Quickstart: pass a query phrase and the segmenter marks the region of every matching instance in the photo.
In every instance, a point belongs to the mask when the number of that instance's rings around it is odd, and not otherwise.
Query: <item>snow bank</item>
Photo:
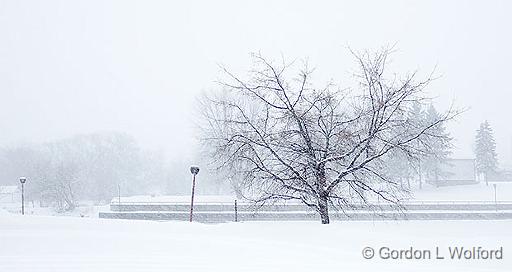
[[[2,208],[0,208],[0,216],[6,216],[10,213],[9,212]]]
[[[47,271],[120,271],[124,272],[141,271],[223,271],[428,271],[509,271],[512,264],[509,252],[512,248],[511,221],[435,221],[366,222],[336,222],[327,226],[314,222],[258,222],[209,225],[184,222],[121,221],[84,218],[47,217],[8,215],[2,214],[0,218],[0,272]],[[422,248],[457,246],[482,246],[492,248],[504,246],[504,260],[492,260],[457,261],[449,260],[397,260],[363,259],[362,249],[368,246],[376,248],[387,246],[395,248],[407,248],[411,246]]]
[[[436,187],[428,184],[424,184],[423,189],[413,189],[413,193],[411,201],[485,201],[494,202],[494,188],[492,184],[487,185],[480,183],[481,184],[450,186]],[[176,196],[156,196],[138,195],[140,196],[121,197],[121,202],[154,203],[162,202],[169,203],[190,203],[190,195]],[[194,201],[198,204],[233,203],[237,196],[229,195],[196,195]],[[512,201],[512,182],[502,182],[497,184],[497,192],[496,196],[498,201]],[[119,198],[113,198],[111,203],[117,203]],[[288,203],[296,203],[293,201],[288,201]],[[239,204],[244,201],[239,200]]]
[[[185,203],[190,203],[191,199],[191,195],[173,196],[157,196],[139,195],[137,196],[121,197],[121,202],[153,202],[151,203],[158,202],[162,202]],[[237,196],[226,195],[195,195],[194,200],[195,203],[233,203]],[[118,198],[113,198],[111,203],[118,203]]]

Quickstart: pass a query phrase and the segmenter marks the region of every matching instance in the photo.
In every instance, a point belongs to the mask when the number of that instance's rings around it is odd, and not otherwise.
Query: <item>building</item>
[[[474,184],[478,183],[476,171],[476,164],[475,159],[447,159],[441,166],[441,175],[435,180],[431,179],[427,179],[426,182],[435,186],[442,186],[461,185]]]

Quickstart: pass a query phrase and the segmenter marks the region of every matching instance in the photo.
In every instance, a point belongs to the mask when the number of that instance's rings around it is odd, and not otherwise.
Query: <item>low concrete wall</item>
[[[428,212],[406,213],[388,213],[380,214],[368,212],[344,213],[330,213],[331,220],[338,220],[370,221],[385,220],[493,220],[512,219],[512,210],[505,212]],[[264,212],[252,213],[242,212],[238,214],[238,221],[319,221],[320,219],[316,213],[298,212],[294,213],[286,212]],[[164,220],[189,221],[189,214],[184,212],[103,212],[99,214],[99,218],[120,219],[145,220]],[[218,212],[198,212],[194,214],[194,221],[207,223],[228,222],[234,221],[234,213]]]
[[[470,204],[468,203],[461,204],[457,203],[436,203],[432,204],[406,204],[402,205],[403,210],[416,211],[440,210],[455,211],[484,211],[505,210],[512,210],[512,203],[500,203],[496,204],[488,203],[483,204],[479,203]],[[186,204],[125,204],[121,203],[121,205],[112,203],[110,206],[111,211],[120,212],[154,211],[171,212],[186,212],[190,210],[190,205]],[[304,205],[295,204],[281,205],[267,205],[259,207],[246,204],[241,204],[237,206],[239,212],[253,212],[257,211],[262,212],[306,212],[311,211]],[[227,212],[234,211],[234,204],[223,203],[221,204],[194,204],[194,211],[201,212]],[[386,204],[380,205],[367,206],[365,205],[354,205],[346,209],[350,210],[363,211],[371,210],[378,211],[396,211],[398,206]]]

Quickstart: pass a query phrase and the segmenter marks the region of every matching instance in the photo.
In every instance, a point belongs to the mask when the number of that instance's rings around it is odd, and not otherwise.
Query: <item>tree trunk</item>
[[[321,219],[322,224],[329,224],[330,222],[329,218],[328,205],[328,200],[326,195],[322,194],[319,198],[318,203],[319,211]]]

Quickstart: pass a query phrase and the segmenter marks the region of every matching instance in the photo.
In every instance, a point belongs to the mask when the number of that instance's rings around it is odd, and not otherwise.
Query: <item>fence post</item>
[[[237,200],[235,200],[234,203],[235,220],[235,222],[238,222],[237,209]]]
[[[497,194],[497,187],[496,183],[493,184],[494,190],[494,200],[495,204],[496,212],[498,211]]]

